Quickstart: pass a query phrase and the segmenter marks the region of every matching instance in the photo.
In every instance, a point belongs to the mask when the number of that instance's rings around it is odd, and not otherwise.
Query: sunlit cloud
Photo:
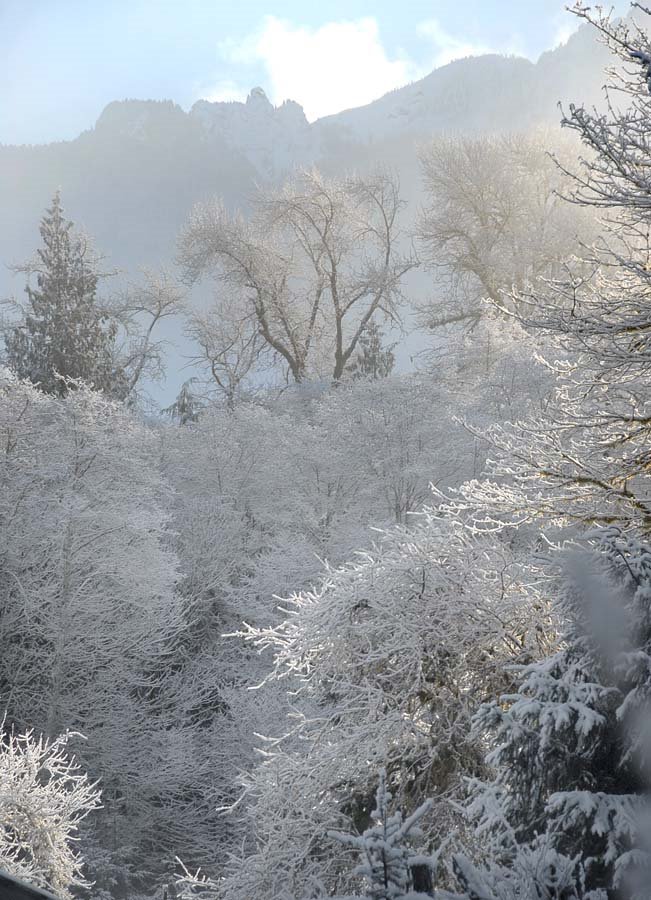
[[[219,82],[208,89],[204,94],[202,98],[213,102],[218,102],[245,101],[247,94],[247,90],[234,82],[233,80],[228,79]]]
[[[579,26],[579,22],[575,20],[568,21],[568,16],[557,17],[556,29],[552,41],[551,49],[554,49],[567,43],[570,38],[577,30]]]
[[[417,29],[420,36],[429,40],[433,46],[432,68],[440,67],[458,59],[495,52],[493,48],[486,45],[469,42],[449,34],[436,19],[431,19],[418,24]]]
[[[433,18],[417,25],[417,32],[423,41],[424,61],[418,63],[400,51],[390,55],[383,44],[377,20],[371,16],[349,21],[330,22],[318,27],[299,25],[274,16],[266,16],[259,29],[239,41],[230,39],[219,44],[221,58],[230,65],[261,68],[264,73],[262,84],[272,103],[278,105],[288,99],[299,101],[310,121],[350,108],[366,104],[392,90],[424,76],[434,69],[457,59],[489,53],[523,53],[516,40],[508,47],[498,48],[470,41],[449,33]],[[243,100],[253,82],[240,83],[229,79],[220,81],[202,93],[205,98],[211,100]]]
[[[297,25],[269,15],[259,31],[240,42],[228,41],[219,47],[228,62],[252,65],[262,63],[266,73],[265,87],[274,105],[289,98],[302,104],[308,119],[313,120],[349,108],[365,104],[421,75],[420,68],[404,56],[390,58],[382,43],[377,21],[370,17],[352,21],[331,22],[316,28]]]

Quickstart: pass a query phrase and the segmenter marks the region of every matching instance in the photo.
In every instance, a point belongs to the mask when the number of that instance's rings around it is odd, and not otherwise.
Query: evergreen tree
[[[395,359],[393,351],[395,344],[385,347],[382,343],[383,334],[376,322],[371,321],[359,339],[359,349],[354,360],[350,365],[348,370],[353,378],[370,378],[375,379],[388,377],[393,370]]]
[[[199,398],[192,392],[191,386],[196,380],[196,378],[191,378],[184,382],[174,402],[168,407],[162,410],[167,415],[181,426],[197,422],[199,418],[200,413],[203,408],[203,404]]]
[[[465,898],[550,898],[604,900],[608,898],[647,898],[651,875],[650,857],[642,843],[645,821],[648,826],[649,747],[651,700],[651,551],[612,527],[596,535],[592,546],[576,553],[568,562],[558,608],[567,628],[558,653],[522,669],[520,690],[481,707],[473,723],[477,736],[493,735],[494,748],[487,758],[496,770],[490,783],[473,782],[469,812],[478,822],[478,834],[487,837],[490,863],[482,871],[462,856],[455,857],[454,868]]]
[[[363,896],[364,900],[405,900],[428,896],[432,885],[431,879],[426,876],[437,864],[433,858],[414,853],[411,844],[422,835],[417,826],[419,821],[430,810],[431,804],[428,800],[404,821],[400,811],[390,814],[389,809],[392,796],[386,785],[386,774],[382,772],[376,795],[376,807],[371,814],[375,822],[359,836],[338,832],[329,832],[330,837],[357,850],[361,860],[354,873],[363,877],[367,889]],[[417,890],[418,886],[427,888],[427,894]]]
[[[9,330],[5,337],[7,363],[19,377],[28,379],[47,393],[65,397],[70,388],[69,379],[81,379],[94,388],[119,398],[126,394],[126,380],[115,364],[116,323],[98,306],[96,294],[99,275],[89,256],[86,241],[73,230],[73,223],[64,218],[58,191],[41,222],[40,231],[43,245],[38,251],[37,286],[26,285],[28,302],[23,321]]]

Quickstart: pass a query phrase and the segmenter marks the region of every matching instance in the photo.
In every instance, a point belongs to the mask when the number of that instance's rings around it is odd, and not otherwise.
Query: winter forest
[[[163,264],[121,272],[100,239],[73,216],[60,167],[31,226],[32,249],[16,261],[9,236],[0,257],[13,276],[0,307],[0,893],[19,881],[59,900],[425,900],[649,900],[651,894],[651,8],[635,2],[624,16],[579,3],[572,9],[578,36],[599,64],[580,67],[583,96],[545,96],[553,113],[469,128],[419,126],[418,138],[401,138],[402,118],[376,142],[322,132],[321,152],[300,165],[278,154],[236,205],[229,190],[202,189],[182,211]],[[175,144],[187,179],[206,166],[210,147],[195,115],[187,145]],[[485,58],[444,66],[446,104],[474,104],[462,67]],[[35,172],[43,148],[0,147],[0,168]],[[134,179],[124,193],[124,244],[138,259],[138,236],[127,220],[146,197]],[[214,104],[220,115],[245,116],[270,103],[258,88],[246,103]],[[225,146],[210,164],[235,174],[250,164]],[[72,170],[94,172],[89,132]],[[520,104],[535,103],[532,83],[524,81]]]

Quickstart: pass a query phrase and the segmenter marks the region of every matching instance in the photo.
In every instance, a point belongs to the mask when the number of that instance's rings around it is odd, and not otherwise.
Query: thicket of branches
[[[156,323],[180,309],[182,291],[167,275],[155,278],[135,297],[99,299],[100,272],[56,200],[42,222],[43,246],[22,313],[6,330],[0,393],[0,698],[5,715],[0,746],[0,866],[61,893],[134,900],[160,894],[228,900],[299,900],[329,896],[453,900],[643,900],[649,896],[648,806],[651,679],[649,428],[651,44],[643,27],[577,6],[617,55],[603,111],[568,106],[562,121],[585,149],[545,156],[540,135],[440,140],[421,152],[427,200],[416,236],[443,300],[421,311],[429,327],[448,330],[445,347],[420,375],[395,373],[392,340],[381,328],[399,319],[405,275],[417,263],[404,236],[398,184],[390,174],[330,179],[310,170],[258,195],[247,218],[212,202],[196,207],[179,241],[186,278],[212,278],[216,293],[207,310],[187,314],[186,327],[217,396],[206,396],[190,378],[165,419],[146,420],[136,402],[139,387],[160,358]]]

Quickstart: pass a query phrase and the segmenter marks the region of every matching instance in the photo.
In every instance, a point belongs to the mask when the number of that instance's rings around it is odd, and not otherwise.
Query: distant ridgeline
[[[208,195],[221,194],[229,204],[241,205],[255,180],[279,177],[294,166],[318,163],[328,170],[341,170],[370,160],[401,164],[412,162],[414,141],[438,132],[518,130],[539,122],[558,123],[558,100],[595,103],[601,79],[591,76],[606,63],[606,50],[583,28],[564,45],[542,55],[536,64],[520,58],[493,55],[456,61],[361,108],[349,110],[309,124],[299,104],[288,101],[275,109],[261,88],[254,88],[245,103],[198,101],[188,113],[170,101],[126,100],[109,104],[93,128],[71,141],[42,146],[0,147],[0,244],[3,264],[22,259],[34,249],[38,219],[56,189],[60,188],[70,217],[84,226],[115,265],[124,269],[168,260],[172,254],[175,237],[193,202]],[[0,269],[0,296],[9,288],[3,265]]]
[[[142,266],[173,265],[179,231],[194,203],[218,194],[228,207],[245,207],[256,183],[280,179],[293,167],[317,165],[330,175],[383,163],[399,173],[402,195],[415,209],[421,188],[416,146],[433,134],[523,130],[537,124],[558,125],[558,101],[592,104],[600,99],[601,73],[608,55],[589,30],[581,29],[563,46],[542,55],[536,64],[520,58],[491,55],[456,61],[363,107],[349,110],[309,124],[300,105],[289,100],[274,108],[261,88],[253,88],[245,103],[198,101],[187,113],[171,101],[123,100],[108,105],[94,126],[74,140],[39,146],[0,146],[0,298],[23,293],[24,277],[14,277],[6,266],[27,260],[38,244],[38,222],[55,191],[60,188],[67,215],[92,237],[98,250],[107,257],[107,267],[135,276]],[[167,337],[173,339],[181,356],[185,345],[179,328],[169,322]]]

